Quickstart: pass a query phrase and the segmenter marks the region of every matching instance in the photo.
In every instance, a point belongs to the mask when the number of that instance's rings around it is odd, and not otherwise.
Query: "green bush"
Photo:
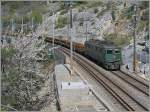
[[[30,16],[26,15],[23,17],[23,20],[25,23],[31,21],[30,18]]]
[[[16,50],[17,49],[15,49],[11,47],[12,48],[2,48],[1,50],[1,54],[2,58],[10,58],[15,54]]]
[[[94,10],[95,15],[97,13],[98,13],[99,10],[96,8]]]
[[[141,31],[145,28],[143,27],[146,27],[146,22],[145,21],[141,21],[138,23],[137,30],[137,31]]]
[[[148,22],[149,18],[149,9],[145,9],[147,10],[144,10],[142,16],[141,15],[141,20],[146,21]]]
[[[101,10],[103,11],[98,12],[96,17],[98,18],[103,15],[104,15],[104,13],[108,10],[106,9]]]
[[[134,6],[130,6],[129,8],[125,9],[124,14],[127,18],[127,19],[131,19],[134,13]]]
[[[77,1],[75,2],[76,4],[77,5],[87,4],[87,1]]]
[[[87,7],[91,8],[92,7],[96,7],[104,5],[104,4],[102,0],[100,1],[88,1]]]
[[[60,11],[60,15],[62,15],[68,12],[68,10],[66,9],[62,9],[64,10]]]
[[[112,14],[112,18],[114,22],[116,19],[115,15],[115,11],[113,10],[111,14]]]
[[[10,82],[9,83],[9,85],[13,86],[13,84],[17,81],[17,77],[18,75],[14,69],[11,69],[7,75],[4,73],[2,75],[2,81]]]
[[[83,21],[80,21],[79,24],[81,26],[83,26]]]
[[[66,7],[65,2],[59,1],[60,6],[60,10],[61,10],[65,9],[65,5]]]
[[[62,28],[67,24],[68,20],[67,16],[60,15],[57,20],[56,23],[56,28]]]
[[[142,9],[140,10],[145,9],[149,7],[149,1],[140,1],[140,3],[139,8]]]
[[[78,11],[81,12],[86,9],[84,8],[86,7],[82,6],[80,7],[79,7]]]
[[[124,47],[122,46],[129,44],[131,39],[133,38],[126,35],[118,34],[113,33],[111,34],[110,34],[106,36],[105,37],[104,39],[108,41],[109,41],[113,42],[116,46],[120,47]]]
[[[32,11],[31,18],[33,17],[34,18],[34,22],[37,23],[41,23],[42,21],[42,14],[41,13],[36,11]]]

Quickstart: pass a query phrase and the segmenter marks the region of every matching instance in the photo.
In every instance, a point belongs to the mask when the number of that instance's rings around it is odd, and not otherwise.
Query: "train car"
[[[73,42],[73,46],[75,51],[83,55],[85,51],[85,49],[84,44],[75,42]]]
[[[116,70],[120,69],[121,63],[122,62],[121,57],[121,49],[116,47],[112,42],[96,40],[91,39],[91,40],[86,41],[84,44],[75,42],[73,42],[73,47],[74,51],[75,51],[81,54],[89,57],[93,59],[92,60],[96,61],[99,65],[109,70]],[[66,39],[59,39],[55,38],[55,44],[57,44],[67,48],[70,48],[70,41],[69,41]],[[52,38],[46,38],[47,43],[48,42],[51,42],[52,44]]]
[[[105,68],[109,70],[116,70],[120,69],[121,61],[121,49],[116,47],[112,42],[105,41],[95,40],[91,39],[91,40],[86,41],[84,45],[85,47],[85,55],[86,55],[93,59],[94,60],[100,65]]]
[[[64,39],[60,38],[62,39],[55,38],[54,40],[55,44],[57,44],[67,48],[70,48],[70,41],[69,40],[62,38]],[[75,42],[73,42],[73,47],[74,51],[75,51],[81,54],[84,54],[84,50],[85,52],[84,48],[84,44]],[[48,37],[44,40],[51,43],[52,43],[53,39],[50,37]]]

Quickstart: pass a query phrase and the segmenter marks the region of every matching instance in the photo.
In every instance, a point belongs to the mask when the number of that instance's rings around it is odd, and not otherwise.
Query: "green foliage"
[[[84,8],[86,7],[82,6],[80,7],[79,7],[78,11],[81,12],[86,9]]]
[[[8,16],[4,16],[6,17],[2,16],[2,21],[3,25],[8,25],[10,22],[10,17]]]
[[[83,26],[83,21],[80,21],[79,24],[81,26]]]
[[[60,15],[62,15],[68,12],[68,10],[66,9],[62,9],[64,10],[60,11]]]
[[[42,14],[40,12],[36,11],[32,11],[31,18],[33,17],[34,18],[34,22],[37,23],[41,23],[42,21]]]
[[[88,1],[87,6],[88,7],[90,8],[93,7],[103,6],[104,4],[102,0],[100,1]]]
[[[16,48],[15,50],[12,46],[11,48],[2,48],[1,50],[1,54],[2,58],[10,58],[15,54],[16,50]]]
[[[23,5],[24,2],[20,1],[4,1],[3,0],[2,5],[9,5],[10,9],[10,10],[15,9],[16,9],[22,5]]]
[[[145,21],[141,21],[138,23],[137,30],[137,31],[141,31],[145,28],[143,27],[146,27],[146,22]]]
[[[17,79],[18,75],[17,74],[15,69],[14,71],[13,67],[8,73],[2,73],[2,78],[1,76],[2,80],[1,78],[2,84],[3,86],[1,87],[6,88],[4,89],[8,91],[8,95],[4,95],[4,97],[2,94],[2,104],[3,104],[7,105],[8,103],[12,106],[15,106],[17,104],[17,100],[12,94],[10,95],[9,91],[13,92],[11,91],[13,91],[15,86],[16,86],[16,82],[19,81]],[[5,107],[4,110],[6,110]]]
[[[60,1],[59,0],[60,8],[59,10],[63,10],[69,8],[69,4],[64,3],[66,2]]]
[[[113,34],[109,34],[108,36],[105,36],[104,40],[105,38],[105,40],[113,42],[116,46],[121,47],[130,43],[130,40],[133,38],[126,35],[119,34],[111,33]]]
[[[106,5],[106,9],[109,10],[116,10],[117,8],[116,7],[116,3],[112,1],[108,1],[108,3]]]
[[[85,4],[83,5],[87,4],[87,1],[75,1],[76,5],[80,5]]]
[[[46,5],[42,4],[39,2],[20,1],[6,1],[2,3],[2,5],[6,5],[7,8],[8,6],[8,11],[6,16],[2,16],[2,23],[3,21],[4,25],[8,25],[9,24],[11,19],[13,18],[14,20],[14,22],[18,23],[16,24],[21,24],[22,17],[24,19],[24,23],[26,23],[32,20],[31,19],[33,16],[35,19],[35,21],[33,22],[38,23],[42,22],[42,14],[47,12],[48,11],[48,7],[47,9]],[[28,11],[29,13],[32,9],[32,14],[28,14]],[[29,7],[32,6],[33,3],[34,4],[33,7]],[[26,7],[28,8],[24,9],[22,8]]]
[[[57,20],[56,23],[56,28],[62,28],[67,24],[68,20],[67,16],[60,15]]]
[[[16,100],[14,96],[3,96],[3,94],[1,98],[3,98],[1,100],[3,104],[7,104],[9,101],[9,104],[14,105],[18,104],[15,102],[17,102],[17,98]],[[6,111],[13,111],[9,108],[3,107],[2,110],[3,112]]]
[[[95,23],[95,21],[92,21],[91,25],[94,25]]]
[[[49,13],[49,9],[45,4],[44,6],[43,4],[39,6],[34,8],[34,9],[31,10],[36,11],[42,13],[40,14],[44,13],[42,14]]]
[[[114,22],[116,18],[115,15],[115,11],[113,9],[112,14],[112,18]]]
[[[13,82],[14,84],[16,80],[17,82],[17,74],[15,70],[11,69],[8,74],[4,74],[6,73],[2,74],[2,81],[10,82],[9,83],[9,85],[13,86]]]
[[[30,16],[26,15],[23,17],[23,20],[26,24],[26,22],[30,21]]]
[[[101,10],[103,11],[98,12],[96,17],[98,18],[103,15],[104,15],[104,13],[108,10],[106,9]]]
[[[145,9],[147,10],[144,10],[142,15],[141,20],[146,21],[148,22],[149,20],[149,9]]]
[[[133,14],[134,14],[134,6],[132,6],[130,7],[126,9],[125,8],[124,15],[128,18],[126,19],[131,19]]]
[[[94,10],[95,15],[97,13],[98,13],[99,10],[96,8]]]
[[[140,1],[140,3],[139,7],[141,10],[144,9],[149,8],[149,1]]]

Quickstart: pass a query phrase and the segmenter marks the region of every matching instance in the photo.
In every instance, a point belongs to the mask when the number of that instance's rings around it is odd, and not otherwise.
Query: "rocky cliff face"
[[[146,9],[140,9],[141,4],[143,4],[144,3],[134,1],[126,3],[127,2],[116,2],[112,3],[109,1],[104,1],[106,2],[96,3],[100,5],[97,5],[93,3],[95,2],[86,3],[86,2],[81,4],[75,5],[73,8],[73,30],[72,34],[74,38],[74,41],[80,42],[84,42],[86,40],[86,36],[89,40],[89,38],[95,38],[102,39],[110,34],[117,33],[115,34],[130,36],[130,38],[133,34],[133,17],[132,19],[133,14],[133,10],[132,8],[133,4],[137,4],[138,8],[137,17],[137,27],[139,27],[141,21],[139,17],[141,12]],[[68,24],[65,24],[64,26],[60,28],[58,26],[55,30],[55,35],[60,36],[58,35],[68,36]],[[49,25],[47,26],[47,30],[45,33],[49,34],[47,35],[52,35],[52,21],[51,23],[52,16],[47,16],[45,20],[49,20]],[[68,10],[67,8],[66,11],[66,12],[62,14],[62,10],[65,10],[63,9],[59,9],[56,14],[57,14],[56,19],[56,23],[57,25],[57,21],[60,17],[61,16],[59,15],[64,16],[67,18],[69,17]],[[146,35],[142,35],[146,26],[147,25],[143,25],[139,32],[137,33],[137,37],[142,38]],[[114,4],[112,8],[110,4]],[[90,4],[91,6],[88,5]],[[145,15],[140,15],[143,16]]]
[[[144,37],[146,33],[144,32],[148,32],[148,26],[149,22],[148,19],[149,15],[148,10],[149,6],[146,4],[149,4],[147,0],[147,2],[141,1],[127,1],[129,2],[123,1],[110,1],[104,0],[106,1],[80,1],[72,2],[73,6],[72,13],[73,11],[73,29],[72,34],[74,38],[74,41],[83,42],[85,41],[87,36],[88,39],[93,38],[103,39],[111,34],[116,34],[125,36],[132,37],[133,33],[133,26],[134,26],[133,22],[133,18],[134,10],[133,5],[136,4],[138,8],[137,9],[137,37],[142,38]],[[53,10],[55,14],[55,35],[57,36],[61,35],[66,37],[69,36],[69,8],[67,4],[67,2],[36,2],[34,5],[34,2],[24,2],[19,3],[24,7],[26,7],[27,10],[30,5],[29,11],[25,10],[24,10],[20,7],[15,7],[14,3],[6,2],[8,3],[2,3],[2,11],[5,13],[2,13],[2,21],[8,19],[7,23],[9,24],[12,16],[13,17],[17,17],[24,18],[24,24],[28,24],[29,27],[31,23],[31,17],[35,18],[34,23],[35,26],[43,21],[39,26],[37,29],[38,34],[52,35],[52,31],[53,27],[52,28],[54,18],[52,14]],[[9,17],[7,17],[8,13],[9,12],[13,13],[11,17]],[[14,11],[10,11],[10,10],[13,6],[14,7]],[[20,19],[17,21],[21,23]],[[20,17],[21,14],[25,15]],[[17,5],[19,5],[20,6],[18,2]],[[16,11],[16,13],[13,12]]]

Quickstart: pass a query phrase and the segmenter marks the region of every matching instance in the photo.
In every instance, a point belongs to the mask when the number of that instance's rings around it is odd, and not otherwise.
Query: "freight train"
[[[95,39],[91,39],[87,41],[86,40],[84,44],[75,42],[73,42],[73,46],[74,50],[75,51],[85,56],[90,58],[94,61],[99,65],[103,67],[108,70],[119,70],[121,65],[122,60],[121,55],[121,49],[115,46],[112,42],[96,40]],[[70,48],[70,41],[69,41],[66,39],[61,39],[55,38],[55,44],[57,44],[67,48]],[[46,41],[48,42],[52,42],[52,38],[48,38],[47,36]]]
[[[90,57],[94,60],[100,65],[109,70],[118,70],[120,69],[121,61],[121,49],[116,47],[112,42],[105,41],[95,40],[91,39],[91,40],[86,41],[84,45],[85,47],[85,55]]]

